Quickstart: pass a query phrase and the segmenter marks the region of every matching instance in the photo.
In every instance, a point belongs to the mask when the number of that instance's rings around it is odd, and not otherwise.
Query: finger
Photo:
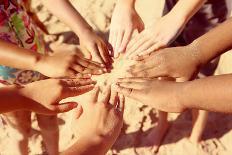
[[[139,90],[144,89],[146,82],[117,82],[116,84],[122,87],[126,88],[130,88]]]
[[[124,95],[120,95],[119,98],[119,108],[121,113],[122,111],[122,115],[124,113],[125,105],[125,99]]]
[[[138,30],[134,30],[134,32],[132,38],[129,42],[127,46],[127,49],[125,50],[129,51],[134,45],[135,44],[140,40],[140,39],[145,37],[145,31],[144,31],[140,33],[139,34]]]
[[[120,45],[121,47],[122,38],[123,40],[124,34],[126,32],[122,31],[119,31],[117,35],[116,44],[115,50],[115,54],[118,56]]]
[[[168,72],[165,70],[159,67],[155,67],[155,68],[144,70],[140,72],[132,73],[131,74],[135,77],[140,77],[151,78],[162,77],[169,76]]]
[[[94,81],[91,79],[63,79],[60,81],[63,86],[70,87],[75,87],[87,85],[94,84],[96,84],[96,81]]]
[[[72,69],[79,73],[84,73],[82,72],[86,69],[84,67],[80,65],[75,63],[76,64],[72,64],[71,67]]]
[[[136,64],[129,66],[129,69],[128,67],[127,72],[131,72],[134,73],[144,70],[148,69],[153,68],[153,67],[155,64],[153,66],[153,63],[156,63],[152,61],[154,60],[150,60],[146,59],[141,61],[140,61]]]
[[[114,30],[110,30],[109,37],[109,42],[112,46],[112,42],[114,34]]]
[[[54,105],[53,104],[51,108],[52,110],[53,111],[57,113],[62,113],[67,112],[77,107],[78,103],[74,102],[67,102],[63,103]]]
[[[152,52],[160,49],[166,47],[166,45],[164,43],[158,42],[156,43],[146,50],[142,51],[144,52],[138,53],[138,56],[146,55],[151,53]]]
[[[144,78],[138,78],[134,77],[130,77],[128,78],[121,78],[117,79],[116,83],[117,82],[146,82],[151,80],[152,79]]]
[[[108,51],[106,47],[104,47],[106,46],[102,44],[104,43],[100,43],[98,46],[98,50],[101,56],[101,57],[105,63],[105,64],[109,65],[110,63],[110,56]]]
[[[99,86],[95,87],[91,92],[90,95],[91,99],[90,97],[90,102],[95,103],[97,103],[100,90]]]
[[[77,71],[72,68],[69,68],[67,71],[67,76],[71,77],[75,77],[78,73]]]
[[[137,55],[141,55],[141,53],[142,53],[152,46],[152,45],[156,43],[151,40],[150,40],[148,41],[143,44],[137,49],[135,50],[136,51],[129,56],[132,58]]]
[[[138,24],[137,29],[139,33],[143,31],[144,29],[144,24],[141,18],[140,17],[141,24]]]
[[[130,88],[126,88],[118,86],[116,86],[116,88],[117,92],[125,96],[136,100],[140,100],[141,96],[142,94],[143,96],[142,90],[137,90]]]
[[[97,61],[98,62],[102,64],[105,64],[103,59],[102,58],[98,49],[98,46],[95,44],[92,48],[92,52],[90,52],[94,55],[93,56]]]
[[[141,38],[133,45],[132,45],[130,49],[129,48],[127,52],[128,52],[127,58],[131,58],[131,55],[141,46],[143,46],[141,45],[148,41],[148,38],[147,37],[143,37]]]
[[[75,110],[76,117],[77,119],[82,115],[83,111],[83,109],[81,105],[79,104],[78,104],[76,109]]]
[[[113,46],[113,50],[115,54],[115,49],[117,38],[117,32],[115,31],[112,37],[112,41],[111,45]]]
[[[78,57],[77,56],[76,63],[77,63],[83,66],[84,67],[92,69],[100,69],[104,67],[104,65],[96,62],[94,62],[90,60],[84,58]]]
[[[80,73],[76,74],[74,78],[79,79],[81,78],[86,79],[91,78],[92,75],[90,74],[85,74]]]
[[[118,52],[125,52],[127,46],[132,35],[133,31],[131,30],[127,30],[124,35],[121,45]]]
[[[150,56],[153,51],[154,53],[157,49],[158,51],[157,44],[158,43],[154,44],[150,47],[137,55],[138,56],[134,55],[132,58],[132,59],[137,60],[141,60],[145,58],[146,57]]]
[[[109,104],[109,102],[111,94],[111,89],[109,85],[102,94],[102,96],[99,102],[102,103],[107,104],[105,105]]]
[[[116,91],[113,89],[111,89],[111,94],[109,104],[110,102],[110,104],[115,106],[117,104],[118,100],[118,95],[117,91]]]
[[[134,33],[134,35],[133,35],[132,39],[129,42],[127,46],[127,52],[142,37],[143,37],[143,32],[142,33],[137,33],[138,34]],[[136,32],[136,31],[135,31]]]
[[[81,95],[88,92],[94,88],[94,84],[89,84],[91,85],[87,85],[78,87],[67,87],[63,89],[64,93],[63,92],[62,98],[73,97]]]

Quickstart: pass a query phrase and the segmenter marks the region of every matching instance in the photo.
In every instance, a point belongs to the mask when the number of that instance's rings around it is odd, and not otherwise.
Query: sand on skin
[[[158,155],[181,155],[202,154],[209,155],[213,154],[226,155],[232,154],[232,133],[230,130],[232,127],[232,116],[223,114],[214,113],[210,113],[209,122],[207,126],[203,138],[206,140],[198,146],[194,146],[185,138],[191,133],[191,116],[189,112],[186,112],[180,115],[178,114],[172,114],[168,117],[172,124],[168,133],[159,151]],[[129,99],[126,99],[126,105],[124,122],[125,124],[122,133],[113,147],[108,153],[109,155],[113,154],[128,155],[135,155],[139,154],[144,155],[151,155],[151,153],[146,145],[146,136],[150,133],[151,129],[157,125],[157,112],[156,110]],[[99,34],[103,36],[107,39],[111,16],[116,0],[71,0],[75,6]],[[39,1],[33,0],[33,6],[38,13],[42,21],[44,21],[51,34],[59,34],[58,42],[77,43],[76,37],[65,25],[61,23],[42,6]],[[75,110],[67,113],[59,115],[60,131],[60,149],[63,150],[73,143],[79,135],[74,133]],[[145,0],[138,0],[136,7],[139,13],[146,24],[149,24],[150,20],[161,16],[163,7],[164,1]],[[33,116],[33,122],[30,141],[30,155],[40,154],[43,152],[42,147],[42,139],[39,133],[38,126]],[[14,150],[9,143],[7,132],[15,132],[10,130],[5,126],[0,126],[0,154],[7,155],[14,155],[9,151]],[[70,100],[85,101],[85,98],[89,98],[87,94],[80,97],[67,99]],[[104,75],[98,79],[105,79],[109,76]],[[47,40],[54,38],[50,36],[46,36]],[[140,153],[136,152],[135,148],[139,148]],[[225,63],[221,63],[221,69]],[[231,72],[228,68],[227,72]],[[227,59],[227,66],[229,62]]]

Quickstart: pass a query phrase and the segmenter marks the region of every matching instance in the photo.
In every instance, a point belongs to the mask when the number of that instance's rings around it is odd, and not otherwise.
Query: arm
[[[138,63],[130,67],[129,71],[133,76],[138,77],[156,77],[167,76],[179,79],[182,81],[185,80],[189,80],[193,78],[197,75],[199,68],[206,64],[211,60],[225,52],[232,47],[232,34],[231,30],[232,22],[232,17],[225,22],[220,25],[194,41],[190,45],[179,47],[175,47],[162,49],[157,52],[153,52],[150,56],[142,56],[138,57]]]
[[[43,57],[41,54],[34,52],[32,52],[26,49],[24,49],[12,44],[13,43],[8,43],[4,41],[0,40],[0,64],[3,65],[16,68],[22,69],[35,70],[35,67],[38,61]]]
[[[232,113],[232,86],[231,88],[232,82],[232,74],[228,74],[230,75],[226,75],[214,76],[206,78],[200,79],[185,83],[183,87],[182,91],[180,91],[178,96],[180,104],[184,105],[187,108],[191,108],[202,109],[210,111],[222,112],[227,113]]]
[[[0,88],[0,113],[3,113],[18,110],[30,110],[41,114],[52,115],[62,112],[65,112],[77,107],[77,102],[70,102],[60,103],[61,100],[66,98],[71,97],[77,96],[87,92],[93,89],[95,82],[89,79],[63,79],[62,80],[58,79],[53,79],[43,80],[31,83],[24,86],[19,87],[13,86],[8,86],[4,88]],[[39,94],[37,90],[43,90]]]
[[[92,28],[91,27],[80,14],[72,5],[69,1],[70,0],[56,0],[55,3],[55,8],[54,5],[54,1],[52,0],[42,0],[43,3],[50,12],[56,16],[63,22],[69,26],[78,36],[82,36],[82,34],[87,33],[85,32],[91,31]]]
[[[159,110],[170,112],[181,112],[186,109],[189,108],[201,109],[211,111],[227,113],[232,113],[232,77],[232,73],[227,75],[213,76],[192,81],[186,82],[178,82],[161,80],[153,79],[129,78],[119,79],[117,83],[116,90],[120,93],[126,96],[134,99],[143,103],[144,104],[149,105]]]
[[[191,18],[201,7],[206,1],[207,0],[193,0],[189,1],[183,0],[179,0],[175,6],[173,8],[168,14],[172,14],[175,17],[182,19],[183,23],[184,23],[188,22]]]
[[[203,4],[204,4],[205,0],[193,0],[189,1],[183,0],[179,0],[172,10],[164,16],[159,19],[155,21],[152,21],[149,26],[145,28],[145,30],[131,40],[129,44],[128,43],[127,53],[126,57],[132,58],[132,59],[137,55],[143,55],[148,54],[152,52],[161,48],[166,47],[170,44],[177,38],[184,28],[186,24],[191,18],[199,9]]]
[[[59,46],[59,53],[56,49],[56,53],[51,56],[47,55],[43,55],[23,48],[21,48],[11,43],[10,43],[0,40],[0,64],[3,65],[15,68],[21,69],[32,70],[37,71],[49,77],[54,77],[75,76],[79,73],[94,74],[101,74],[105,71],[103,71],[103,67],[99,64],[86,59],[79,55],[80,50],[78,49],[67,49],[67,47],[62,47],[62,45],[57,45],[58,48]]]
[[[29,100],[25,97],[21,96],[20,96],[16,88],[12,86],[8,86],[10,87],[1,88],[0,91],[0,96],[1,102],[0,113],[4,113],[17,110],[22,109],[23,106],[24,108],[24,103],[28,103],[26,102],[30,101],[31,104],[31,100]]]
[[[90,96],[86,101],[86,103],[82,105],[83,109],[82,115],[73,124],[77,124],[77,132],[80,137],[76,143],[62,153],[62,155],[93,155],[91,154],[98,155],[103,155],[107,153],[107,152],[112,146],[116,140],[120,133],[123,123],[123,117],[124,107],[125,101],[123,96],[116,96],[112,94],[110,88],[107,88],[100,96],[98,86],[88,95]],[[113,105],[108,103],[116,103]]]
[[[54,0],[42,0],[43,4],[47,7],[49,11],[59,18],[60,20],[66,24],[77,34],[80,39],[80,44],[86,48],[92,55],[94,60],[95,60],[106,65],[106,67],[110,67],[111,63],[111,58],[110,58],[107,45],[105,41],[93,32],[91,27],[75,8],[72,5],[69,1],[70,0],[56,0],[55,2],[56,4],[54,8]]]
[[[110,30],[109,41],[111,44],[113,48],[115,57],[119,57],[118,56],[120,52],[124,52],[128,43],[132,36],[134,30],[136,29],[140,32],[144,29],[144,25],[142,20],[135,9],[135,0],[118,0],[114,9],[111,20]]]
[[[230,29],[231,29],[232,23],[232,18],[229,18],[228,20],[221,24],[204,35],[200,37],[194,41],[188,46],[190,50],[191,51],[189,52],[198,57],[197,58],[201,64],[205,64],[207,63],[216,57],[226,52],[227,52],[227,50],[231,49],[232,45],[232,33]]]

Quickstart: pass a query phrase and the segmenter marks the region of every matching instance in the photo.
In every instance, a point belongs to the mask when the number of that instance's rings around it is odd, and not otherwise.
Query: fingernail
[[[105,68],[102,70],[105,72],[109,71]]]
[[[104,73],[104,71],[100,69],[96,72],[100,73]]]
[[[105,64],[100,64],[101,67],[105,67]]]

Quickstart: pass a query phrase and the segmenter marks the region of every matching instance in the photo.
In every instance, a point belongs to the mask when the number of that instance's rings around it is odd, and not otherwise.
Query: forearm
[[[232,74],[228,74],[230,75],[226,75],[214,76],[196,80],[189,82],[183,83],[182,91],[179,92],[179,98],[180,103],[184,105],[187,108],[191,108],[202,109],[210,111],[222,112],[227,113],[232,113],[232,94]]]
[[[13,86],[8,86],[4,88],[0,88],[0,103],[1,101],[0,108],[0,113],[4,113],[21,109],[23,109],[24,105],[24,103],[28,102],[26,98],[20,95],[20,94],[17,88]]]
[[[82,34],[91,30],[91,28],[90,26],[80,14],[72,5],[69,1],[70,0],[56,0],[55,3],[55,7],[54,4],[54,0],[42,0],[43,3],[51,13],[58,17],[60,20],[66,24],[79,36]]]
[[[179,0],[173,8],[169,13],[170,14],[174,15],[178,19],[183,20],[184,23],[188,22],[191,18],[201,7],[206,1],[207,0],[193,0],[189,1],[189,0],[188,1],[184,0]]]
[[[66,150],[59,155],[88,155],[92,154],[97,155],[103,155],[107,152],[109,148],[106,148],[105,145],[100,142],[96,141],[92,141],[94,140],[91,138],[80,138],[79,140]]]
[[[202,65],[206,64],[206,63],[215,58],[223,53],[228,52],[226,51],[232,48],[232,33],[231,29],[232,25],[232,17],[225,22],[221,24],[204,35],[200,37],[187,46],[190,51],[188,52],[192,52],[194,57],[195,55]]]
[[[3,65],[20,69],[23,69],[34,70],[36,64],[40,59],[42,56],[41,54],[24,49],[10,43],[0,40],[0,64]]]

